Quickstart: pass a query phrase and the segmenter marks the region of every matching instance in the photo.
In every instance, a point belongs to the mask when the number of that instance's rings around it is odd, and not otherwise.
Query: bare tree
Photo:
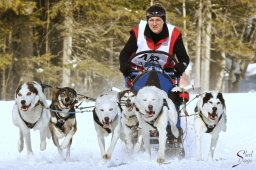
[[[71,71],[69,67],[71,59],[72,51],[72,43],[73,25],[72,9],[72,2],[70,1],[66,1],[65,4],[66,12],[64,18],[64,28],[63,47],[63,72],[62,87],[70,86],[70,83]]]
[[[195,65],[194,67],[195,71],[195,87],[200,87],[201,85],[201,76],[200,72],[201,60],[201,44],[202,28],[202,0],[200,0],[199,3],[199,7],[197,11],[197,23],[196,44]]]

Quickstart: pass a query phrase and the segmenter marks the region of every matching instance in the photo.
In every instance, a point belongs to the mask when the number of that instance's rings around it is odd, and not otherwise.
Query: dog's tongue
[[[128,108],[129,113],[130,112],[134,109],[133,108],[132,106]]]
[[[147,117],[152,117],[154,113],[153,111],[146,111],[147,115]]]

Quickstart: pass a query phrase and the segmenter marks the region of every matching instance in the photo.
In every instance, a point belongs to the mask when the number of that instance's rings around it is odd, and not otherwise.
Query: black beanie
[[[165,23],[166,21],[166,12],[164,8],[158,5],[152,5],[154,6],[150,6],[147,10],[146,12],[147,20],[147,22],[149,18],[154,17],[161,17]]]

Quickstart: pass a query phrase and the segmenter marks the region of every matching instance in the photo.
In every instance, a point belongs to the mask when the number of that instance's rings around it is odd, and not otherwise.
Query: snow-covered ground
[[[144,153],[130,153],[125,150],[124,146],[119,140],[112,157],[111,161],[102,161],[93,122],[92,113],[77,113],[77,119],[78,129],[74,137],[71,149],[71,161],[66,161],[59,157],[57,149],[53,144],[51,139],[47,141],[47,147],[45,151],[40,151],[39,146],[39,135],[38,131],[32,131],[32,147],[34,152],[34,156],[28,157],[26,151],[25,147],[22,153],[18,153],[17,147],[18,137],[18,128],[12,124],[12,108],[14,101],[0,101],[1,112],[0,125],[1,129],[0,134],[0,169],[17,170],[22,169],[53,170],[59,170],[72,169],[76,170],[81,169],[87,170],[92,169],[125,169],[129,170],[138,169],[145,170],[149,169],[156,170],[169,169],[183,170],[191,169],[195,170],[230,169],[237,169],[251,170],[256,169],[256,134],[253,129],[256,128],[256,112],[254,106],[256,97],[256,93],[246,93],[226,94],[225,92],[224,97],[226,101],[228,119],[227,124],[227,132],[220,134],[219,141],[216,149],[214,161],[195,161],[195,155],[193,121],[193,116],[189,117],[186,124],[186,119],[182,117],[183,127],[187,133],[185,140],[186,159],[180,160],[167,158],[166,163],[162,165],[156,164],[156,154],[154,150],[151,157]],[[209,136],[204,134],[203,138],[204,144],[203,148],[204,158],[206,158],[209,145]],[[192,114],[197,98],[187,106],[189,114]],[[190,99],[194,99],[195,95],[191,95]],[[238,166],[231,168],[238,163]]]

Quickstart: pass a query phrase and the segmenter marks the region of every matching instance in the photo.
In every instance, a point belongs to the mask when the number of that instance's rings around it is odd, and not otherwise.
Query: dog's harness
[[[128,126],[130,125],[125,124],[129,129],[134,130],[132,129],[137,129],[139,125],[139,122],[138,122],[134,125]],[[128,116],[124,114],[121,114],[125,117],[124,118],[128,119],[137,117],[135,116],[137,115]]]
[[[100,121],[96,113],[95,108],[93,111],[93,116],[94,120],[97,124],[103,128],[110,134],[111,133],[111,129],[109,128],[104,128],[103,125]],[[113,119],[114,120],[115,120],[117,116]]]
[[[209,125],[205,122],[203,118],[205,116],[201,113],[203,112],[200,112],[199,115],[207,128],[207,131],[204,133],[209,133],[213,131],[216,126],[216,124],[214,125]],[[221,120],[222,116],[222,113],[218,120],[218,122]]]
[[[57,121],[57,123],[55,125],[56,127],[63,131],[63,126],[64,124],[68,119],[75,118],[75,114],[69,114],[68,116],[64,117],[59,114],[59,112],[63,111],[57,107],[53,105],[51,105],[50,108],[52,108],[51,112],[53,112],[55,117],[56,117]],[[70,108],[69,112],[75,112],[75,110],[72,106],[72,108]]]
[[[163,108],[165,105],[169,110],[169,107],[167,103],[166,99],[163,99],[163,105],[160,112],[157,117],[153,120],[149,122],[147,121],[145,121],[145,122],[155,129],[156,129],[158,128],[154,126],[154,122],[158,119],[161,114],[162,114]],[[139,110],[136,106],[136,111],[140,113],[142,115],[143,115]]]
[[[32,129],[34,127],[41,117],[43,112],[43,107],[39,118],[35,123],[31,123],[24,120],[18,108],[18,111],[19,115],[22,120],[26,125],[28,128]],[[41,102],[39,100],[38,102],[35,106],[35,107],[39,105],[40,104],[43,106]]]
[[[129,129],[134,130],[138,128],[139,124],[139,122],[138,122],[134,125],[128,126],[130,125],[125,124]]]

